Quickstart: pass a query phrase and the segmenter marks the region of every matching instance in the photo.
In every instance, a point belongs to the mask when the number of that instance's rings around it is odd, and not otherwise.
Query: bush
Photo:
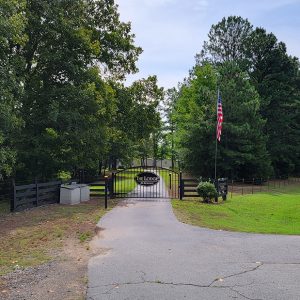
[[[64,181],[70,180],[72,177],[70,172],[66,171],[59,171],[57,175],[58,178]]]
[[[198,186],[197,185],[197,190],[198,194],[202,197],[204,202],[208,203],[213,199],[218,196],[217,191],[214,185],[215,184],[213,184],[209,182],[200,182]]]

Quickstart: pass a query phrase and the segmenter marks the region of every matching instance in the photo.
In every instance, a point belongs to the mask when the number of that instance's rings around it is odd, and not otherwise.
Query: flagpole
[[[215,183],[217,179],[217,151],[218,147],[217,134],[218,118],[218,106],[219,94],[220,92],[218,87],[217,98],[217,107],[216,112],[217,110],[217,119],[216,132],[215,147],[215,177],[214,175],[215,179]]]

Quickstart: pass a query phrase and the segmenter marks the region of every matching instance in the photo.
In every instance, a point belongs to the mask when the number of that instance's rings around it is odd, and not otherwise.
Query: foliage
[[[114,87],[129,73],[138,71],[135,63],[142,49],[134,45],[134,36],[131,32],[131,25],[120,21],[117,6],[113,1],[100,0],[92,1],[88,0],[20,1],[1,1],[0,6],[0,71],[1,75],[0,86],[2,91],[0,119],[0,173],[7,175],[14,173],[18,178],[53,177],[61,170],[75,173],[77,169],[98,170],[100,164],[108,155],[114,142],[121,139],[120,134],[112,130],[118,111],[118,105],[122,99],[117,99],[117,92]],[[154,94],[156,90],[156,78],[145,79],[144,87],[152,85]],[[130,141],[130,131],[127,130],[122,148]],[[143,111],[143,116],[154,111],[154,106],[150,106]],[[143,104],[133,105],[138,110]],[[131,89],[136,90],[134,85]]]
[[[218,23],[212,26],[208,34],[208,41],[204,42],[203,48],[200,54],[196,56],[197,63],[200,63],[204,60],[211,61],[215,63],[222,63],[228,61],[234,61],[242,63],[246,55],[244,50],[245,46],[245,42],[251,33],[253,27],[248,20],[243,18],[239,16],[229,16],[228,18],[224,18]]]
[[[214,198],[218,196],[217,191],[213,183],[209,182],[200,182],[198,186],[197,187],[197,193],[202,197],[204,202],[208,203],[209,202]]]
[[[72,174],[69,172],[64,171],[60,171],[59,173],[58,171],[57,178],[58,178],[62,180],[70,180],[72,178]]]
[[[299,63],[297,58],[288,56],[285,44],[277,41],[275,35],[271,33],[267,33],[265,29],[257,28],[250,36],[246,44],[247,53],[247,58],[249,62],[249,72],[252,84],[256,87],[261,99],[261,114],[266,121],[264,131],[268,138],[267,148],[270,154],[273,166],[277,175],[287,175],[293,173],[299,160],[300,139],[299,135],[300,131],[299,114],[299,82],[300,80],[298,72],[299,68]]]
[[[277,175],[287,175],[295,172],[299,162],[299,150],[300,146],[299,133],[298,105],[299,99],[299,63],[297,58],[288,56],[285,44],[283,42],[279,42],[274,34],[268,33],[262,28],[253,28],[249,21],[240,17],[232,16],[222,19],[222,21],[212,26],[208,36],[208,41],[204,43],[202,53],[198,55],[197,64],[201,64],[204,61],[209,60],[215,64],[223,64],[224,62],[231,61],[239,65],[242,71],[246,71],[253,86],[254,86],[258,93],[260,98],[260,113],[262,117],[266,121],[263,129],[263,133],[267,138],[267,142],[266,146],[271,160],[273,169]]]
[[[109,151],[109,159],[115,169],[117,159],[121,160],[125,165],[131,163],[134,157],[139,157],[144,158],[154,156],[157,143],[156,139],[160,126],[160,117],[157,108],[159,103],[162,99],[163,95],[163,89],[158,87],[156,76],[148,76],[150,77],[133,82],[131,86],[125,87],[119,84],[114,86],[116,93],[117,110],[112,122],[111,131],[111,138],[108,143]]]
[[[216,115],[217,81],[219,77],[224,116],[222,136],[222,141],[218,147],[218,175],[231,178],[238,177],[264,177],[271,173],[270,161],[266,149],[266,138],[263,134],[264,121],[259,113],[260,106],[258,94],[247,79],[247,75],[233,62],[227,62],[217,67],[213,67],[207,64],[203,66],[196,66],[187,84],[182,85],[175,109],[175,118],[177,125],[176,137],[181,157],[185,167],[197,175],[208,177],[213,177],[214,167]]]
[[[9,1],[1,0],[0,3],[0,88],[1,92],[0,101],[0,177],[12,175],[16,160],[15,136],[22,124],[20,117],[16,109],[20,104],[17,97],[22,96],[22,89],[18,75],[20,68],[24,65],[24,61],[21,56],[20,58],[11,54],[17,50],[18,46],[22,45],[26,42],[27,37],[24,31],[26,23],[26,21],[22,13],[25,6],[25,1],[16,1],[18,0]]]

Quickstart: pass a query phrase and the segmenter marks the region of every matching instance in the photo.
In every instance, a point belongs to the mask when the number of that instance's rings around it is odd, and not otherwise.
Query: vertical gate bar
[[[183,194],[183,190],[184,186],[183,188],[182,172],[180,172],[180,177],[179,181],[180,183],[179,187],[180,195],[180,200],[182,200],[184,195]]]
[[[114,189],[115,197],[117,198],[118,197],[117,192],[117,172],[114,177]]]
[[[118,172],[115,176],[115,192],[117,199],[119,196],[119,191],[118,182],[117,184],[118,180],[119,174]]]
[[[110,191],[110,197],[113,198],[114,198],[114,178],[115,172],[113,172],[112,175],[110,185],[111,190]]]
[[[160,198],[161,197],[161,193],[160,191],[162,188],[161,178],[163,175],[162,171],[163,173],[163,171],[160,166],[157,167],[156,165],[156,175],[160,178],[159,182],[154,186],[156,186],[156,190],[157,190],[157,186],[159,191],[155,193],[154,197],[156,198]]]
[[[105,177],[105,209],[107,209],[108,205],[108,179],[106,175]]]
[[[144,197],[144,186],[145,188],[144,184],[142,187],[143,193],[143,199]]]

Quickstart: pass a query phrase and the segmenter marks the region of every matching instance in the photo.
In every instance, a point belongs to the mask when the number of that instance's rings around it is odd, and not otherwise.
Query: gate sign
[[[141,185],[148,186],[157,184],[160,180],[160,177],[156,174],[152,172],[142,172],[138,174],[135,179],[138,184]]]

